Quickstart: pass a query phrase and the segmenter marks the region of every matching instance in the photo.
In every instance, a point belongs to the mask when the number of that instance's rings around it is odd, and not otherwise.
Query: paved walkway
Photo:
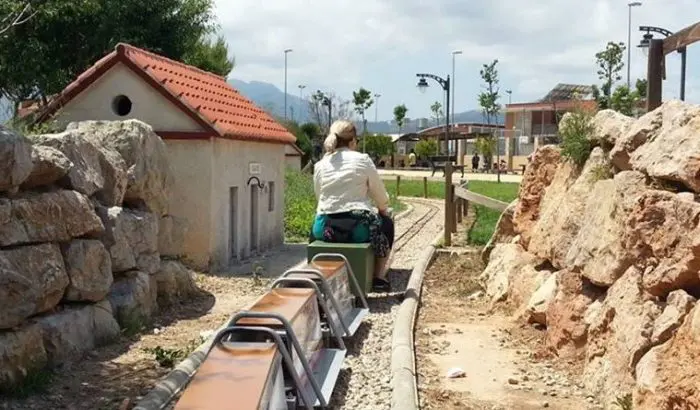
[[[421,179],[425,177],[432,181],[444,181],[442,171],[437,171],[434,176],[431,177],[432,171],[426,170],[394,169],[379,169],[379,173],[384,177],[394,177],[398,175],[402,178],[411,179]],[[468,172],[465,169],[464,179],[468,180],[491,181],[497,181],[497,174],[474,173]],[[505,174],[501,174],[501,182],[507,182],[520,183],[522,179],[522,175]],[[460,172],[453,172],[453,180],[458,181],[462,178]]]

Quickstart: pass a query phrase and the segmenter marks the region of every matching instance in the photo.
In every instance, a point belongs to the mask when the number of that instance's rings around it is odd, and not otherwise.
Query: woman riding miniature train
[[[356,150],[358,142],[355,124],[349,121],[340,120],[333,123],[324,144],[325,155],[314,165],[314,188],[318,203],[310,237],[311,242],[316,240],[340,243],[369,243],[375,255],[375,264],[373,286],[375,291],[390,291],[387,262],[394,242],[394,224],[389,213],[389,198],[383,182],[373,162],[369,156]],[[377,210],[372,205],[373,201]]]

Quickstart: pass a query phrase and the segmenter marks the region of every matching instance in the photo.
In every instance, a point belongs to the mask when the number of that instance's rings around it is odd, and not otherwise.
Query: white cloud
[[[381,93],[380,117],[390,118],[393,105],[404,102],[410,107],[412,116],[428,115],[427,100],[414,93],[415,72],[429,70],[439,75],[451,72],[451,50],[460,49],[465,53],[457,58],[457,110],[473,109],[479,88],[478,70],[482,64],[498,57],[502,86],[513,89],[513,101],[529,100],[541,97],[558,82],[587,84],[597,82],[594,55],[609,41],[627,41],[627,0],[431,0],[267,0],[262,3],[251,0],[216,0],[218,18],[238,64],[232,75],[238,79],[265,81],[282,87],[284,79],[284,49],[292,47],[288,67],[289,88],[294,91],[299,83],[307,84],[309,89],[322,88],[349,96],[352,90],[364,86]],[[694,23],[700,13],[700,4],[695,0],[645,0],[643,6],[633,9],[633,45],[638,44],[641,34],[636,28],[641,24],[661,26],[673,31]],[[689,79],[687,98],[700,100],[699,90],[692,67],[700,63],[700,44],[689,49],[688,67]],[[668,96],[678,95],[678,57],[669,57],[668,79],[664,84]],[[636,46],[632,51],[632,79],[646,75],[645,58]],[[439,99],[438,90],[429,99]]]

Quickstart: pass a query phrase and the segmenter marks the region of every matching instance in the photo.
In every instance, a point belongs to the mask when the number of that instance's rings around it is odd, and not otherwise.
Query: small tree
[[[430,109],[432,113],[435,120],[435,126],[439,126],[439,122],[441,117],[443,116],[443,112],[442,105],[439,101],[435,101],[431,106]]]
[[[562,138],[561,148],[561,152],[564,157],[579,167],[583,166],[587,160],[592,150],[592,146],[589,139],[594,132],[594,128],[592,122],[592,115],[590,111],[584,109],[578,104],[573,111],[568,113],[563,116],[559,124],[559,132]]]
[[[408,110],[406,106],[403,104],[395,106],[393,112],[394,116],[394,120],[395,120],[399,130],[399,134],[401,134],[401,131],[403,126],[406,119],[406,115]]]
[[[494,154],[496,146],[495,141],[491,136],[480,136],[475,141],[475,148],[477,153],[482,155],[486,158],[492,158]],[[486,166],[489,167],[491,161],[488,161]]]
[[[366,133],[366,120],[365,116],[366,110],[370,108],[373,104],[372,93],[368,90],[361,87],[357,92],[353,92],[353,99],[354,109],[361,117],[363,125],[363,135],[367,134]],[[366,152],[366,147],[363,141],[363,152]]]
[[[377,164],[381,157],[394,153],[394,145],[390,137],[386,135],[366,135],[362,137],[362,142],[366,148],[366,152]]]
[[[484,90],[478,96],[478,101],[487,124],[491,125],[493,120],[497,119],[498,114],[501,108],[498,102],[500,95],[499,81],[497,67],[498,61],[497,59],[488,64],[484,64],[480,72]],[[488,145],[496,147],[497,163],[500,163],[500,152],[497,141],[493,134],[486,138],[491,140]],[[485,157],[485,162],[488,169],[491,169],[492,155],[483,154]],[[500,182],[500,165],[497,169],[497,181]]]
[[[600,109],[606,109],[611,108],[611,100],[614,84],[622,78],[620,73],[624,67],[623,57],[626,47],[624,43],[608,42],[605,49],[595,54],[595,56],[598,69],[597,73],[599,78],[603,82],[600,88],[593,86],[593,94]]]
[[[422,158],[426,158],[432,155],[437,151],[438,147],[436,140],[432,139],[426,139],[418,142],[415,147],[415,152],[418,157]]]

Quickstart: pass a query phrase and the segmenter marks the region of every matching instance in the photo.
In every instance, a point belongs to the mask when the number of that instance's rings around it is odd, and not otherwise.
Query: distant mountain
[[[243,95],[251,100],[257,105],[268,112],[278,117],[284,117],[284,92],[273,85],[269,83],[255,81],[247,82],[235,79],[229,79],[228,82]],[[289,118],[301,123],[310,121],[311,117],[308,104],[308,90],[304,90],[305,95],[303,100],[294,94],[293,90],[288,89],[287,102],[289,113]],[[368,132],[389,134],[400,132],[392,120],[375,122],[368,120],[367,125]],[[471,110],[455,114],[455,122],[472,122],[477,123],[484,122],[482,113],[478,110]],[[434,119],[410,119],[402,128],[402,133],[416,131],[422,126],[427,127],[436,126]],[[498,120],[499,125],[503,123],[502,115]],[[444,118],[439,123],[444,124]],[[359,121],[357,126],[362,127]]]

